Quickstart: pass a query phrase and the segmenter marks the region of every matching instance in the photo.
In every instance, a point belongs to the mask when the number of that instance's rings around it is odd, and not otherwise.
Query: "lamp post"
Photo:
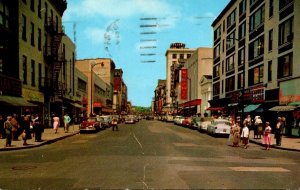
[[[90,90],[91,88],[90,93],[91,93],[90,98],[91,99],[90,102],[91,106],[90,115],[91,117],[93,114],[93,69],[96,65],[104,63],[102,62],[97,63],[93,61],[92,63],[91,61],[91,77],[90,75],[91,81],[91,83]]]

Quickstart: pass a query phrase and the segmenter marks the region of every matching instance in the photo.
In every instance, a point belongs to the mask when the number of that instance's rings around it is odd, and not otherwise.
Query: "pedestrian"
[[[116,118],[113,118],[112,121],[111,125],[112,123],[112,131],[114,131],[115,127],[117,132],[118,130],[118,122]]]
[[[261,136],[263,132],[263,124],[262,120],[260,116],[256,116],[255,118],[254,129],[254,140],[256,135],[257,138],[261,138]]]
[[[278,117],[277,122],[275,129],[274,133],[275,132],[276,145],[278,146],[281,146],[282,136],[283,130],[283,126],[281,117]]]
[[[2,114],[0,114],[0,137],[1,139],[5,139],[6,137],[4,126],[4,122]]]
[[[229,136],[228,141],[232,143],[232,147],[233,145],[233,128],[235,127],[235,123],[233,119],[234,118],[230,118],[229,120],[230,124],[230,132]]]
[[[13,126],[11,122],[12,118],[12,116],[7,116],[7,120],[4,122],[4,126],[6,135],[6,143],[5,147],[11,147],[12,137],[12,130]]]
[[[66,113],[63,118],[64,124],[64,130],[66,134],[69,130],[69,127],[71,119],[69,115],[67,114],[69,113]]]
[[[19,134],[19,130],[20,126],[18,122],[17,114],[13,114],[13,115],[10,122],[12,125],[12,140],[17,141],[18,139]]]
[[[232,146],[235,147],[239,147],[240,139],[240,126],[239,122],[235,122],[235,123],[232,127],[231,134],[232,132]]]
[[[241,136],[244,147],[246,149],[248,148],[249,140],[249,130],[248,126],[249,126],[248,120],[245,119],[243,123],[243,126]]]
[[[272,130],[270,126],[270,123],[268,122],[267,121],[265,125],[266,125],[264,130],[262,143],[265,145],[265,150],[269,150],[271,145],[271,130]]]
[[[53,116],[53,128],[55,131],[55,135],[58,131],[58,129],[60,125],[60,119],[55,113]]]
[[[248,114],[245,120],[247,123],[246,123],[249,130],[251,130],[252,122],[252,120],[250,114]]]
[[[25,117],[24,115],[22,122],[21,121],[22,131],[23,129],[22,137],[24,142],[23,145],[28,145],[27,142],[27,140],[33,138],[31,137],[30,124],[31,126],[30,118],[27,114]]]
[[[44,127],[42,123],[40,118],[39,118],[38,114],[36,114],[34,120],[33,125],[35,136],[35,141],[37,142],[41,142],[42,140],[42,134],[44,131]]]

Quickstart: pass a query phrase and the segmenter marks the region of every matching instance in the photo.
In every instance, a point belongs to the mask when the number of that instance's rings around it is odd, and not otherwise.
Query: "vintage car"
[[[134,124],[136,121],[134,116],[132,115],[127,115],[125,118],[125,124]]]
[[[229,136],[230,134],[230,128],[231,128],[229,120],[223,119],[215,119],[210,122],[212,123],[208,125],[207,129],[207,133],[211,135],[224,135]]]
[[[109,115],[100,115],[102,116],[97,116],[98,120],[100,121],[102,126],[105,128],[110,128],[111,127],[112,117]]]
[[[181,125],[184,119],[184,116],[175,116],[174,120],[174,124],[179,125]]]
[[[98,132],[102,127],[100,121],[95,117],[91,117],[86,120],[81,122],[79,126],[80,132],[80,133],[89,132]]]

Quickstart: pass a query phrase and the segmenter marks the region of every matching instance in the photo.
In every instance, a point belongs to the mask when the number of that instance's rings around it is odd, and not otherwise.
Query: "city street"
[[[47,189],[51,190],[60,189],[88,190],[93,189],[300,189],[300,152],[272,149],[266,152],[261,145],[251,144],[247,150],[241,147],[231,147],[227,139],[222,137],[214,137],[169,123],[154,121],[143,120],[135,124],[119,124],[119,131],[112,131],[111,128],[92,134],[79,134],[48,145],[34,148],[14,151],[0,152],[0,189],[7,190],[14,190],[24,189],[29,190],[38,189],[42,190]]]

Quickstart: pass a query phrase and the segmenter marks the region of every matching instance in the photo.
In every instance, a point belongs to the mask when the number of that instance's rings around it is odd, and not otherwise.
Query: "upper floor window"
[[[285,7],[293,2],[295,0],[280,0],[279,3],[279,10],[283,9]]]
[[[232,55],[226,59],[226,72],[230,71],[234,69],[234,54]]]
[[[38,28],[38,50],[41,50],[42,48],[42,35],[41,30],[42,29]]]
[[[35,36],[34,31],[34,25],[31,21],[30,30],[30,35],[31,45],[34,46],[35,44],[35,39],[34,41]]]
[[[269,38],[268,45],[268,49],[270,52],[273,48],[273,30],[272,28],[269,32]]]
[[[22,2],[26,4],[28,2],[26,0],[22,0]]]
[[[191,54],[187,54],[187,58],[190,58],[191,56]]]
[[[23,76],[22,74],[23,78],[23,84],[27,84],[27,58],[24,54],[22,58],[22,63],[23,69],[22,71],[24,72],[22,72]]]
[[[42,4],[41,6],[41,0],[38,0],[38,12],[37,10],[38,14],[38,17],[41,18],[42,6],[41,8]]]
[[[250,6],[257,2],[259,0],[250,0]]]
[[[274,0],[269,0],[269,17],[270,19],[273,15],[274,9]]]
[[[22,27],[22,39],[26,41],[27,40],[26,29],[27,28],[26,25],[26,16],[22,15],[22,21],[21,25],[22,23],[21,29]]]
[[[213,86],[213,95],[219,95],[220,93],[220,82],[216,82],[218,83],[214,83]]]
[[[260,37],[249,45],[249,60],[251,60],[263,54],[264,52],[264,36],[262,36]]]
[[[238,89],[240,89],[244,87],[244,74],[243,73],[239,73],[238,76],[238,82],[237,80],[238,84]]]
[[[34,5],[35,0],[31,0],[30,3],[30,8],[34,13],[35,9],[35,3]]]
[[[227,93],[228,92],[235,90],[235,77],[233,76],[226,79],[225,89]]]
[[[221,35],[221,24],[214,32],[214,40],[218,39]]]
[[[177,54],[172,54],[172,58],[175,59],[177,58]]]
[[[245,61],[245,48],[243,48],[239,50],[238,55],[238,65],[241,66],[239,65],[244,65]]]
[[[227,18],[227,28],[228,28],[233,24],[235,23],[236,17],[236,10],[234,10]]]
[[[242,0],[239,5],[239,15],[241,15],[246,12],[246,7],[247,3],[246,0]]]
[[[293,58],[293,54],[291,53],[289,54],[288,54],[278,58],[278,76],[279,80],[281,78],[287,77],[292,75],[292,70]]]
[[[268,80],[269,82],[272,81],[272,60],[268,61]]]
[[[246,33],[246,22],[243,22],[243,23],[239,25],[239,39],[243,39],[245,37]]]
[[[219,77],[220,75],[220,64],[219,64],[215,66],[214,65],[213,72],[213,77],[216,78],[214,77]]]
[[[231,47],[235,46],[235,38],[236,40],[235,35],[235,29],[234,31],[230,33],[227,37],[226,42],[226,49],[230,49]]]
[[[31,60],[31,85],[34,86],[35,86],[35,61],[33,60]]]
[[[6,1],[0,3],[0,26],[4,26],[5,28],[9,28],[9,10],[7,4],[4,2]]]
[[[179,57],[180,59],[184,59],[184,54],[180,54]]]
[[[220,55],[220,44],[218,44],[214,49],[214,58],[218,58]]]
[[[265,9],[263,5],[261,8],[260,8],[254,13],[250,16],[250,31],[252,31],[262,24],[264,21]]]
[[[249,80],[248,78],[249,85],[253,85],[258,84],[263,82],[263,67],[265,66],[261,65],[259,66],[258,66],[250,70],[249,71]]]
[[[291,42],[293,39],[293,17],[280,24],[279,27],[279,38],[278,43],[279,43],[278,45],[280,46],[288,42]]]

